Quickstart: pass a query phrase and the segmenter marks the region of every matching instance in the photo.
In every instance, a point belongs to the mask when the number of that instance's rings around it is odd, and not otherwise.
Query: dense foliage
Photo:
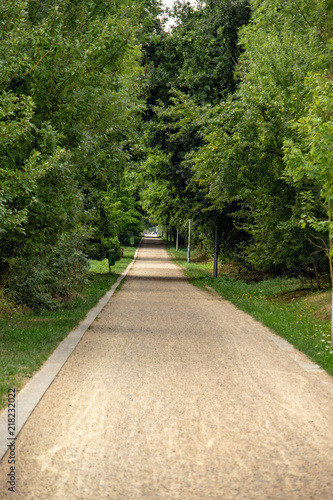
[[[139,229],[136,210],[126,172],[129,161],[129,151],[142,105],[139,100],[140,54],[137,33],[140,20],[144,12],[141,5],[125,0],[114,2],[109,0],[43,1],[14,0],[2,2],[0,6],[1,31],[0,36],[0,277],[1,285],[17,302],[22,302],[34,307],[52,307],[56,299],[66,298],[85,275],[84,254],[98,257],[110,243],[110,239]]]
[[[210,109],[233,92],[237,86],[233,76],[234,67],[240,53],[237,32],[240,26],[249,21],[250,9],[246,0],[219,2],[207,2],[194,8],[189,4],[176,2],[172,13],[175,24],[171,32],[156,33],[148,45],[144,48],[147,64],[148,81],[147,110],[144,116],[146,121],[143,136],[144,158],[140,178],[143,206],[155,219],[158,223],[166,227],[183,227],[187,218],[195,219],[198,234],[202,240],[209,244],[216,224],[222,222],[220,210],[216,210],[207,198],[205,192],[195,180],[193,171],[187,163],[187,158],[190,153],[194,154],[204,145],[203,130],[206,120],[202,118],[201,110],[205,107]]]
[[[195,6],[178,0],[170,12],[163,10],[160,0],[74,0],[13,0],[0,3],[0,292],[34,308],[53,307],[86,279],[86,257],[101,258],[109,247],[119,248],[119,239],[142,230],[142,214],[172,231],[184,231],[190,217],[195,238],[211,253],[217,233],[220,257],[268,274],[297,273],[306,268],[331,270],[332,209],[333,6],[330,0],[219,0],[198,1]],[[172,15],[172,29],[164,25],[168,15]]]
[[[159,37],[151,54],[152,68],[149,100],[151,104],[145,143],[147,154],[142,173],[145,208],[163,225],[180,227],[186,218],[193,219],[197,237],[212,250],[214,227],[218,228],[221,259],[234,260],[254,269],[272,274],[325,270],[329,268],[332,231],[332,89],[333,8],[330,1],[300,0],[294,3],[277,0],[226,0],[222,2],[209,1],[194,7],[178,4],[175,9],[176,24],[172,32]]]

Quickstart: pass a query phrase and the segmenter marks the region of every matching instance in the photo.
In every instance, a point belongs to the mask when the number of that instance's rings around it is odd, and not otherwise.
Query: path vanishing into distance
[[[145,237],[138,253],[138,257],[120,291],[112,297],[80,342],[25,424],[16,441],[16,494],[8,492],[4,481],[8,470],[7,455],[0,464],[1,498],[68,500],[102,499],[125,500],[257,499],[306,500],[333,499],[333,379],[288,344],[252,318],[212,292],[198,289],[187,282],[181,269],[172,263],[161,241],[153,237]]]

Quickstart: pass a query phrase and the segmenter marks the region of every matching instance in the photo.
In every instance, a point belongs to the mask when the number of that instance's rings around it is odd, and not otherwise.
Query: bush
[[[46,309],[54,309],[58,307],[60,302],[70,300],[75,290],[82,286],[87,278],[88,265],[85,257],[81,250],[76,247],[76,237],[71,238],[63,238],[57,246],[44,245],[44,247],[39,249],[40,253],[26,256],[21,256],[11,260],[10,276],[6,285],[6,291],[10,298],[18,304],[24,304],[35,310]]]
[[[102,238],[102,245],[104,252],[104,254],[103,259],[105,256],[107,251],[111,249],[114,249],[116,253],[116,259],[118,260],[122,257],[123,251],[123,250],[119,241],[118,236],[114,236],[116,237]]]
[[[4,293],[4,291],[0,289],[0,317],[10,316],[16,313],[17,313],[17,309],[15,305],[8,298]]]

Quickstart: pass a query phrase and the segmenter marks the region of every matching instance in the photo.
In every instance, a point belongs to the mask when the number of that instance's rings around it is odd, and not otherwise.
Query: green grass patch
[[[331,291],[318,292],[314,289],[310,289],[309,283],[304,283],[297,279],[288,279],[282,278],[268,279],[254,283],[248,283],[222,274],[216,280],[212,276],[213,261],[211,259],[201,263],[197,253],[191,252],[191,262],[187,264],[187,254],[186,249],[182,248],[177,252],[170,247],[169,251],[175,262],[182,267],[193,284],[202,288],[208,286],[212,288],[220,295],[231,302],[279,335],[287,340],[298,349],[306,354],[331,375],[333,375],[333,351],[330,340],[331,322],[331,304],[332,296]]]
[[[0,409],[6,406],[7,391],[11,388],[18,390],[26,383],[48,358],[57,346],[80,321],[84,319],[87,313],[111,287],[133,259],[136,248],[125,247],[123,256],[112,268],[112,272],[110,276],[107,259],[100,262],[96,261],[90,261],[90,273],[88,285],[78,293],[74,294],[74,298],[65,306],[62,303],[56,311],[45,310],[39,313],[11,313],[3,314],[0,318]]]

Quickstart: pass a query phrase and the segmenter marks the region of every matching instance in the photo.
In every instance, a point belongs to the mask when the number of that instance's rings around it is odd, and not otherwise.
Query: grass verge
[[[222,274],[216,280],[212,276],[212,261],[196,262],[196,254],[192,252],[192,261],[188,264],[186,249],[181,249],[177,252],[169,247],[169,252],[176,263],[184,269],[192,284],[204,288],[208,286],[212,288],[220,295],[231,302],[279,335],[287,340],[333,376],[333,351],[330,341],[331,321],[331,304],[332,296],[331,291],[318,292],[302,282],[298,279],[291,279],[279,278],[266,280],[255,283],[247,283]]]
[[[39,313],[11,314],[0,318],[0,410],[6,406],[7,392],[11,387],[19,391],[48,358],[58,345],[80,321],[84,319],[87,313],[111,287],[133,259],[136,247],[125,247],[123,256],[112,268],[112,275],[109,274],[107,258],[100,262],[91,260],[89,283],[85,288],[75,295],[74,299],[64,307],[62,304],[56,312],[46,310]]]

